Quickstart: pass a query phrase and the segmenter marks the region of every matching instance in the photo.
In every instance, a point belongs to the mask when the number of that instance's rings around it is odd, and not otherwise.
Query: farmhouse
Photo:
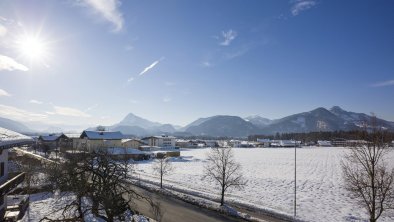
[[[84,130],[81,135],[79,139],[73,140],[73,147],[76,149],[84,150],[89,151],[93,151],[96,149],[108,148],[115,147],[122,147],[122,140],[124,136],[121,132],[117,131],[116,132],[106,131],[90,131]]]
[[[201,140],[187,140],[179,139],[181,140],[176,140],[176,145],[177,147],[188,148],[198,148],[207,147],[207,145],[205,141]]]
[[[272,147],[300,147],[301,145],[301,141],[289,140],[273,140],[271,144]]]
[[[122,139],[121,141],[122,147],[127,148],[132,148],[137,149],[141,146],[145,144],[140,140],[138,139]]]
[[[328,147],[332,146],[332,145],[331,141],[319,140],[318,139],[317,144],[318,146],[323,147]]]
[[[18,207],[12,207],[7,204],[7,194],[15,188],[19,184],[23,182],[25,175],[26,174],[22,172],[10,174],[8,172],[8,149],[13,147],[33,144],[34,142],[32,138],[9,130],[0,127],[0,221],[5,221],[4,216],[7,215],[9,216],[12,215],[12,218],[19,219],[24,215],[24,210],[26,209],[26,205]],[[24,203],[26,204],[29,202],[25,200]]]
[[[142,140],[146,145],[151,146],[156,146],[162,148],[175,148],[175,139],[177,138],[170,136],[163,135],[161,136],[152,136],[143,138]]]
[[[63,148],[66,147],[70,147],[72,146],[72,142],[65,134],[61,133],[62,134],[56,134],[42,135],[38,137],[38,144],[41,146],[47,146],[51,149],[57,149],[61,147]]]
[[[260,147],[269,147],[271,146],[271,142],[273,142],[269,139],[262,139],[258,138],[257,141],[257,146]]]

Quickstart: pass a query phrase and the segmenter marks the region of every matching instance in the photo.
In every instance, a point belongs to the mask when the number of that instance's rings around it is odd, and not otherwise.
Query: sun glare
[[[33,36],[22,36],[24,37],[18,39],[17,43],[17,47],[22,56],[30,60],[30,61],[41,62],[46,62],[44,61],[48,55],[48,51],[46,43],[41,39],[37,37]]]

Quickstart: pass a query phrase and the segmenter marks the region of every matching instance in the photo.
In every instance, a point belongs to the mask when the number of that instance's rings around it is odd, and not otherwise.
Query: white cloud
[[[0,96],[11,96],[8,92],[2,89],[0,89]]]
[[[32,99],[28,102],[34,104],[43,104],[43,102],[42,101],[34,100],[36,99]]]
[[[80,110],[74,108],[58,106],[54,106],[55,113],[59,115],[67,116],[80,117],[90,117],[90,115]]]
[[[219,45],[226,46],[230,45],[233,40],[237,37],[237,32],[232,30],[233,29],[228,30],[227,32],[223,31],[222,32],[223,41]]]
[[[124,22],[123,16],[121,12],[119,10],[121,3],[119,0],[82,0],[83,4],[93,9],[95,13],[100,15],[101,17],[110,22],[115,26],[114,29],[115,32],[122,30]]]
[[[390,86],[394,86],[394,80],[389,80],[387,81],[381,82],[373,84],[372,86],[375,87],[379,87]]]
[[[5,70],[11,71],[15,70],[28,71],[28,68],[25,66],[16,62],[15,60],[7,56],[1,55],[0,56],[0,71]]]
[[[7,28],[4,26],[0,24],[0,37],[2,37],[6,35],[7,33]]]
[[[24,121],[39,121],[47,118],[47,115],[44,114],[34,113],[21,109],[17,108],[12,106],[0,105],[0,116],[7,118],[19,120]]]
[[[160,61],[164,59],[164,57],[163,57],[158,60],[153,62],[152,64],[145,68],[144,69],[143,71],[139,73],[139,75],[143,75],[144,74],[157,65]]]
[[[296,16],[300,14],[301,12],[309,9],[316,5],[316,2],[313,0],[297,0],[291,8],[291,12],[293,16]]]

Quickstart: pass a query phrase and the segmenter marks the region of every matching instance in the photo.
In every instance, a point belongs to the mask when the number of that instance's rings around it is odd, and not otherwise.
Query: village
[[[127,0],[0,0],[0,222],[294,222],[394,222],[394,103],[390,102],[394,94],[394,1],[255,0],[249,1],[235,0],[145,1]]]
[[[229,147],[250,150],[262,148],[267,149],[299,148],[304,149],[316,149],[321,148],[336,149],[333,147],[349,147],[367,143],[362,140],[353,140],[337,139],[330,141],[319,140],[314,143],[305,143],[295,140],[281,140],[259,139],[255,141],[239,140],[235,139],[221,140],[183,139],[165,135],[155,136],[151,136],[140,138],[128,138],[120,132],[86,130],[79,134],[62,134],[64,133],[42,135],[33,137],[26,136],[6,129],[1,129],[1,173],[0,190],[3,196],[3,201],[0,211],[6,220],[13,221],[23,218],[25,212],[29,205],[29,196],[25,194],[23,195],[7,195],[7,193],[15,193],[14,190],[21,185],[25,178],[25,172],[12,172],[11,167],[8,161],[9,149],[26,154],[31,155],[41,160],[57,162],[61,162],[64,155],[72,156],[76,154],[76,157],[82,153],[89,153],[97,151],[102,151],[116,160],[143,161],[159,158],[179,158],[187,160],[190,150],[195,150],[199,153],[209,147]]]

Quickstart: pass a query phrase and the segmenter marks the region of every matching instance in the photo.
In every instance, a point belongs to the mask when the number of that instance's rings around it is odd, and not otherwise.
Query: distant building
[[[118,160],[127,160],[132,159],[137,161],[142,160],[149,160],[152,154],[153,153],[147,152],[145,152],[138,149],[133,148],[115,147],[113,148],[109,148],[107,149],[108,155],[109,155],[113,156],[111,157]]]
[[[38,137],[38,145],[42,146],[46,145],[51,149],[55,149],[67,147],[72,147],[72,140],[69,139],[65,134],[61,133],[60,134],[56,134],[42,135]]]
[[[23,216],[25,207],[21,208],[14,208],[12,209],[7,207],[7,194],[15,188],[19,184],[24,181],[25,173],[22,172],[10,174],[8,172],[8,149],[13,147],[25,145],[30,145],[34,143],[33,138],[8,130],[0,127],[0,221],[4,221],[4,216],[5,214],[9,215],[12,214],[14,219],[15,218],[19,219]]]
[[[164,148],[174,148],[176,147],[175,143],[176,138],[172,136],[169,136],[164,135],[160,136],[152,136],[143,138],[142,141],[148,146]]]
[[[121,141],[122,147],[127,148],[132,148],[137,149],[141,146],[144,145],[143,141],[142,141],[138,139],[122,139]]]
[[[122,147],[122,139],[124,139],[124,135],[120,132],[118,131],[114,132],[108,131],[90,131],[84,130],[81,135],[79,139],[73,140],[73,147],[76,149],[84,150],[89,151],[93,151],[96,149],[119,147]]]
[[[331,147],[332,145],[331,141],[319,140],[317,142],[317,146],[324,147]]]
[[[300,147],[301,145],[301,141],[289,140],[273,140],[271,143],[271,147]]]
[[[219,145],[217,141],[215,140],[204,140],[204,141],[206,145],[206,147],[218,147]]]
[[[179,139],[181,140],[176,140],[176,144],[175,142],[176,147],[189,148],[200,148],[207,147],[206,142],[202,140],[187,140]]]
[[[331,141],[332,145],[338,147],[350,147],[357,146],[365,144],[369,143],[368,142],[364,140],[349,140],[338,138]]]
[[[236,148],[242,147],[241,146],[241,141],[239,140],[230,140],[228,144],[229,144],[229,146]]]
[[[340,138],[336,138],[331,141],[331,142],[333,146],[338,147],[343,147],[347,146],[347,144],[346,139]]]
[[[258,138],[257,141],[257,146],[260,147],[269,147],[271,146],[271,142],[273,142],[269,139],[262,139]]]

